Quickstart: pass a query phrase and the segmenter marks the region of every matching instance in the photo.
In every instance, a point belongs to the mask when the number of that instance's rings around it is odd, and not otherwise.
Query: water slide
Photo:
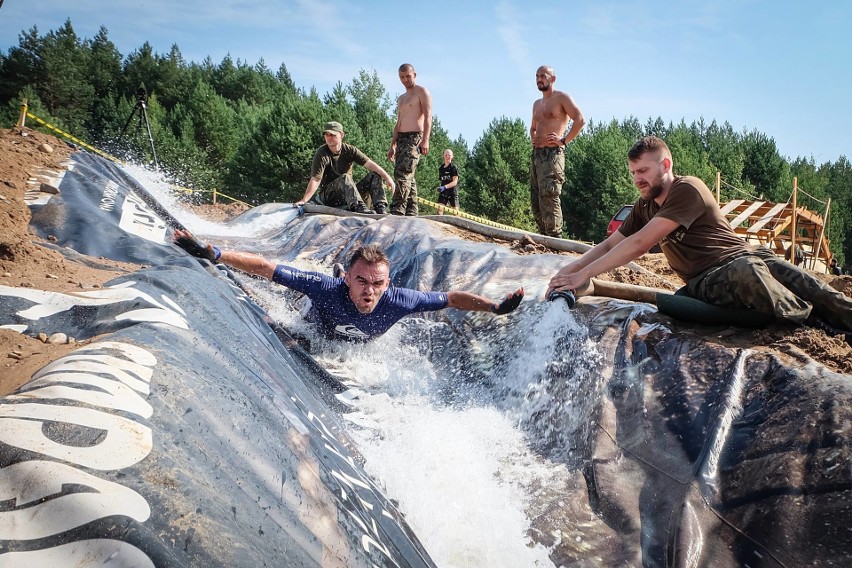
[[[103,257],[145,266],[96,290],[67,294],[0,286],[0,325],[28,334],[64,332],[85,344],[40,370],[21,390],[0,400],[0,567],[63,566],[852,566],[852,466],[849,443],[852,414],[850,375],[834,373],[806,358],[724,347],[713,341],[712,328],[683,328],[648,303],[585,297],[573,308],[540,300],[549,278],[567,257],[551,254],[522,256],[490,242],[470,242],[436,221],[414,218],[302,214],[287,204],[266,204],[224,224],[209,223],[183,210],[155,178],[77,152],[55,195],[32,206],[34,228],[74,262]],[[168,239],[174,226],[183,226],[223,247],[251,251],[298,267],[327,271],[360,244],[379,243],[389,252],[393,284],[420,289],[466,289],[497,298],[523,284],[528,298],[508,317],[449,310],[406,319],[372,344],[352,345],[325,340],[301,317],[306,300],[282,287],[189,257]]]

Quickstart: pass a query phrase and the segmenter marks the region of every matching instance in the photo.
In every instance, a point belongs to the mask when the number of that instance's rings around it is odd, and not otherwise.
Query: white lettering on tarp
[[[155,307],[132,310],[116,316],[117,321],[129,320],[134,321],[160,323],[188,330],[188,325],[184,317],[179,313],[162,304],[146,293],[134,288],[136,281],[129,281],[99,290],[77,293],[72,295],[27,288],[0,286],[0,296],[16,297],[34,302],[35,305],[16,313],[21,317],[32,320],[37,320],[66,311],[76,306],[97,306],[113,304],[128,301],[141,300]]]
[[[153,367],[157,364],[157,358],[149,351],[143,348],[130,344],[113,341],[103,341],[80,347],[75,350],[73,354],[63,359],[76,358],[79,354],[94,351],[100,352],[107,350],[112,350],[117,351],[127,358],[127,360],[142,366]],[[154,370],[149,368],[147,377],[149,380]]]
[[[43,368],[27,386],[35,389],[0,399],[0,442],[95,469],[116,469],[131,466],[145,458],[153,448],[151,428],[128,419],[87,408],[32,403],[2,404],[2,400],[52,398],[55,393],[66,399],[150,416],[149,404],[136,393],[148,394],[156,356],[143,348],[124,343],[107,341],[87,345]],[[147,500],[132,489],[94,476],[63,463],[35,459],[16,463],[0,470],[0,502],[15,500],[13,504],[0,510],[0,540],[31,540],[51,537],[109,516],[123,516],[141,522],[147,521],[151,513]],[[19,568],[34,566],[69,567],[99,565],[147,568],[155,566],[145,553],[131,545],[117,540],[90,538],[26,551],[11,551],[0,555],[0,566]],[[44,433],[50,423],[77,425],[106,432],[96,445],[78,448],[49,440]],[[88,391],[85,395],[71,385],[95,387],[105,392]],[[74,426],[62,429],[63,434],[74,431]],[[114,357],[115,352],[126,358]]]
[[[106,374],[110,375],[136,391],[143,394],[150,394],[150,386],[148,382],[138,379],[130,374],[111,366],[111,365],[94,360],[82,360],[72,361],[68,358],[64,358],[46,367],[41,371],[34,375],[34,379],[62,372],[85,372],[94,375]]]
[[[97,470],[106,471],[125,468],[139,462],[149,454],[153,446],[151,429],[146,426],[123,417],[87,408],[31,403],[0,404],[0,442]],[[83,447],[69,445],[53,441],[44,434],[43,426],[50,422],[75,425],[104,431],[107,435],[93,446]]]
[[[399,566],[393,558],[389,549],[384,545],[372,537],[368,534],[363,534],[361,538],[361,544],[363,549],[369,553],[371,547],[385,555],[395,566]],[[379,534],[377,525],[374,518],[370,518],[372,529],[366,525],[362,519],[351,510],[347,510],[350,516],[362,529],[366,533]]]
[[[123,515],[144,523],[150,516],[150,507],[144,498],[130,488],[99,478],[64,464],[55,462],[34,460],[17,463],[0,469],[0,501],[14,500],[15,509],[0,512],[0,540],[32,540],[55,535],[108,516]],[[90,490],[84,492],[76,488],[69,493],[68,486],[82,486]]]
[[[94,566],[105,566],[109,568],[155,568],[154,564],[146,554],[132,545],[122,541],[106,539],[89,539],[60,545],[53,548],[40,550],[8,552],[0,556],[0,568],[27,568],[40,567],[63,568],[76,568]]]
[[[349,455],[344,455],[342,446],[322,420],[307,408],[303,401],[294,394],[289,397],[300,409],[322,438],[324,448],[339,458],[340,465],[347,465],[347,472],[330,467],[329,472],[340,484],[339,498],[342,507],[366,534],[361,535],[361,546],[368,553],[373,549],[382,553],[393,565],[398,566],[389,549],[383,542],[382,534],[379,530],[374,516],[377,512],[399,526],[397,518],[382,507],[380,511],[376,511],[374,503],[380,504],[381,500],[371,484]],[[370,525],[366,524],[361,518],[363,515],[370,519]],[[345,488],[350,489],[356,500],[351,499]],[[400,527],[401,532],[406,532]]]
[[[167,229],[166,224],[148,205],[133,192],[129,192],[122,205],[119,227],[124,231],[158,244],[164,243]]]
[[[365,551],[370,552],[370,547],[374,548],[383,554],[393,562],[395,566],[399,566],[392,558],[392,557],[388,548],[370,536],[366,534],[362,536],[361,543]],[[375,520],[373,523],[374,527],[373,528],[377,530],[375,526]]]
[[[43,367],[32,378],[38,378],[45,375],[62,370],[86,370],[88,365],[106,365],[110,369],[109,373],[121,378],[124,383],[140,392],[148,393],[148,384],[151,378],[153,371],[150,367],[107,355],[93,354],[78,354],[84,349],[79,349],[72,354]]]
[[[59,399],[76,401],[95,406],[128,412],[147,419],[153,415],[153,407],[129,387],[120,382],[84,373],[56,373],[30,382],[25,385],[26,389],[18,394],[7,396],[8,400],[40,400]],[[73,385],[94,387],[99,390],[80,388]]]
[[[115,201],[118,191],[118,186],[116,182],[109,180],[106,185],[100,202],[99,209],[109,212],[113,211],[115,206]]]

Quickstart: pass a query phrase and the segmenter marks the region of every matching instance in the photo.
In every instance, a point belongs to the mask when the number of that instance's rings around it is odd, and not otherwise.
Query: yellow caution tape
[[[530,232],[523,229],[495,222],[488,219],[476,216],[455,208],[429,201],[419,196],[417,198],[419,203],[430,206],[436,209],[440,207],[443,208],[443,214],[455,216],[471,220],[479,223],[512,231],[517,231]]]
[[[85,148],[114,162],[121,163],[125,162],[92,146],[70,134],[36,116],[27,111],[26,115],[42,125],[57,133],[61,136],[71,141],[80,146]]]
[[[121,164],[125,164],[126,162],[99,149],[62,130],[54,125],[27,111],[26,116],[34,120],[49,129],[55,132],[60,136],[88,150],[114,162]],[[170,186],[174,189],[188,193],[213,193],[216,197],[221,196],[235,202],[240,203],[248,207],[252,206],[245,202],[216,190],[197,190],[175,185]]]

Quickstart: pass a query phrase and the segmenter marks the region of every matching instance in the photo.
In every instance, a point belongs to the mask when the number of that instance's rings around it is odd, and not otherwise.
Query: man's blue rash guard
[[[344,282],[344,278],[333,278],[320,273],[300,270],[284,265],[277,265],[273,274],[273,281],[304,294],[311,299],[311,306],[308,318],[319,326],[327,336],[340,339],[367,341],[383,334],[404,316],[417,312],[434,311],[446,308],[448,304],[447,294],[443,292],[424,292],[390,286],[382,296],[373,311],[368,314],[361,314],[349,297],[349,289]]]

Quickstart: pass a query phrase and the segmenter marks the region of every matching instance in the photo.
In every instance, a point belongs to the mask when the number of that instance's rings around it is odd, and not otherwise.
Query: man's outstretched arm
[[[468,292],[462,291],[453,291],[447,292],[448,302],[448,307],[464,310],[475,311],[489,311],[499,315],[503,315],[509,313],[517,308],[524,296],[524,292],[523,288],[519,288],[500,302],[496,302],[485,297]]]
[[[586,287],[590,279],[615,268],[629,263],[648,251],[653,246],[678,227],[677,222],[661,217],[655,217],[637,233],[626,238],[618,231],[585,253],[577,260],[559,270],[550,281],[546,296],[554,291],[573,290]]]
[[[209,243],[199,241],[187,231],[175,230],[174,237],[175,244],[197,258],[203,258],[215,262],[220,262],[248,273],[263,277],[268,279],[272,279],[274,271],[277,265],[256,254],[233,251],[222,250]]]

